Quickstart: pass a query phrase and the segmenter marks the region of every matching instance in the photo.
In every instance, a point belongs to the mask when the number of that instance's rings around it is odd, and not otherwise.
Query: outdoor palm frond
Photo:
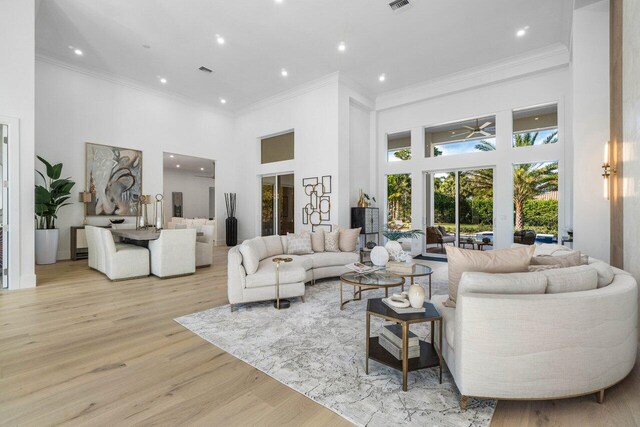
[[[389,240],[396,241],[400,239],[407,238],[416,238],[424,234],[423,230],[417,229],[402,231],[396,230],[389,230],[383,231],[383,235]]]

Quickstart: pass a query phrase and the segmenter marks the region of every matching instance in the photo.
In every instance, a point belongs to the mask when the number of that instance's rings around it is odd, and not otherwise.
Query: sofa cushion
[[[334,231],[330,232],[324,234],[325,238],[325,251],[330,252],[340,252],[339,243],[339,230]]]
[[[256,238],[250,239],[245,241],[239,246],[239,250],[243,258],[243,265],[247,274],[253,274],[257,271],[259,262],[267,256],[267,252],[265,244],[261,236]]]
[[[266,236],[262,238],[265,244],[266,251],[267,257],[271,257],[284,254],[281,238],[277,234],[272,236]]]
[[[560,251],[553,255],[541,255],[532,257],[531,261],[531,265],[558,265],[563,268],[576,266],[581,265],[581,255],[580,251],[571,251],[564,253]]]
[[[294,255],[309,254],[313,252],[312,250],[311,237],[307,231],[303,233],[299,234],[287,233],[287,254]]]
[[[313,268],[318,268],[336,266],[344,266],[344,265],[359,261],[359,255],[353,252],[321,252],[305,256],[311,260],[313,264]]]
[[[357,247],[359,237],[361,228],[357,228],[353,229],[339,229],[339,247],[340,251],[345,252],[355,252]]]
[[[547,277],[540,273],[521,273],[499,274],[476,272],[464,272],[460,281],[459,292],[483,293],[488,294],[544,294],[547,287]]]
[[[316,253],[325,251],[325,238],[323,229],[315,232],[311,233],[311,238],[312,250]]]
[[[613,282],[615,276],[613,268],[608,264],[602,261],[595,259],[591,259],[588,265],[596,269],[598,277],[598,288],[601,288],[607,286]]]
[[[269,286],[274,286],[274,299],[275,297],[275,285],[276,281],[275,264],[270,257],[259,262],[259,266],[254,274],[247,275],[245,279],[247,288],[255,288]],[[280,284],[287,284],[305,282],[306,272],[301,262],[294,262],[280,264],[279,274]]]
[[[594,267],[588,266],[577,266],[546,271],[539,273],[547,277],[547,284],[546,293],[550,294],[557,293],[576,292],[596,289],[598,285],[598,277],[597,272]]]
[[[449,298],[445,303],[446,306],[455,307],[459,283],[463,272],[511,273],[518,272],[527,272],[534,250],[533,246],[520,247],[509,249],[500,249],[488,251],[479,251],[462,249],[447,245],[446,250],[448,262]]]

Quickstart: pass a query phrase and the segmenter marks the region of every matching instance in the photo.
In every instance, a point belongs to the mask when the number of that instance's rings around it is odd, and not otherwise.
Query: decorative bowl
[[[124,223],[125,219],[123,218],[119,218],[115,219],[109,219],[110,223],[113,224],[120,224]]]

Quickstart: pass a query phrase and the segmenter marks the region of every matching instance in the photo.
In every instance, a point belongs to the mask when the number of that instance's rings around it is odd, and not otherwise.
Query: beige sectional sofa
[[[247,240],[230,250],[228,254],[228,297],[232,311],[235,304],[262,301],[275,299],[276,291],[276,276],[273,258],[284,255],[293,259],[290,263],[282,264],[280,268],[280,298],[303,297],[305,292],[305,284],[320,279],[339,276],[348,270],[344,265],[359,261],[359,255],[355,252],[319,252],[302,255],[287,255],[287,238],[283,236],[266,236]]]
[[[433,296],[432,301],[444,319],[442,353],[462,395],[461,406],[465,407],[468,397],[507,399],[551,399],[598,393],[598,401],[604,400],[604,390],[626,377],[634,366],[637,349],[638,295],[637,283],[632,276],[601,261],[591,259],[589,265],[529,273],[496,274],[467,272],[462,274],[455,308],[444,306],[447,295]],[[579,290],[587,277],[591,283],[590,290]],[[502,286],[506,276],[510,286]],[[592,284],[597,275],[597,287]]]

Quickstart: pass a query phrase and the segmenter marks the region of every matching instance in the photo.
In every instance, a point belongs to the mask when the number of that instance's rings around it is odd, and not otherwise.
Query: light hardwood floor
[[[349,425],[344,419],[196,336],[173,321],[175,317],[226,304],[226,248],[215,248],[214,267],[201,269],[193,276],[162,280],[153,277],[129,281],[113,282],[87,267],[86,261],[61,262],[56,265],[37,267],[38,287],[33,290],[0,292],[0,424],[7,425],[210,425]],[[549,402],[499,402],[492,424],[497,426],[606,425],[630,426],[640,424],[640,368],[636,367],[631,376],[608,392],[604,405],[598,405],[592,396]]]

